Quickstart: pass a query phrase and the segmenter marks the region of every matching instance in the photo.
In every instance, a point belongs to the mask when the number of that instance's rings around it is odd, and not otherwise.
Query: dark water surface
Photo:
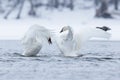
[[[72,58],[68,57],[64,57],[60,52],[55,44],[48,46],[46,46],[42,49],[37,57],[24,57],[17,55],[20,54],[24,51],[23,50],[20,41],[10,40],[1,40],[0,43],[0,80],[120,80],[120,42],[118,41],[108,41],[110,42],[104,41],[91,41],[82,49],[80,53],[84,56],[80,57]]]

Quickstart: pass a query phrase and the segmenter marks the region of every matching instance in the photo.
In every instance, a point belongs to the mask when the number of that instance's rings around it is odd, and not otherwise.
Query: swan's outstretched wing
[[[99,27],[93,28],[92,33],[91,32],[92,37],[101,38],[109,39],[111,36],[111,34],[106,31],[110,30],[111,30],[111,29],[105,26],[101,27]]]
[[[49,30],[42,26],[36,25],[34,25],[30,27],[24,36],[21,41],[25,49],[24,53],[23,54],[23,55],[28,56],[33,56],[37,54],[39,52],[43,45],[50,44],[52,43],[51,38],[51,34]]]

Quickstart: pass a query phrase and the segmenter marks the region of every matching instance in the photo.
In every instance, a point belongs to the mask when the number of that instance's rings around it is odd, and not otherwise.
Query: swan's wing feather
[[[49,43],[49,39],[51,38],[51,34],[50,30],[42,26],[36,25],[32,25],[34,26],[31,26],[25,34],[21,41],[22,41],[22,43],[26,45],[26,44],[30,43],[29,44],[33,42],[33,43],[36,42],[40,43],[41,44],[45,43]]]
[[[92,34],[92,37],[101,38],[109,39],[111,36],[112,35],[108,32],[100,29],[94,28],[91,34]]]
[[[32,25],[34,26],[31,26],[25,34],[21,41],[23,45],[25,50],[24,49],[23,55],[28,56],[34,56],[39,52],[43,45],[45,45],[49,43],[53,43],[51,41],[51,35],[50,30],[49,30],[46,28],[42,26],[36,25]]]

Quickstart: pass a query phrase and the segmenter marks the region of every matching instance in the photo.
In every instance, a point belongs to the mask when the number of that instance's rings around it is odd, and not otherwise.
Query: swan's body
[[[83,45],[84,43],[85,45],[86,41],[93,37],[108,38],[110,37],[110,34],[106,32],[106,31],[99,28],[100,29],[96,28],[79,28],[81,29],[77,28],[76,29],[69,26],[65,26],[65,28],[64,26],[59,34],[58,38],[56,39],[57,43],[58,46],[60,50],[64,55],[65,56],[79,56],[79,51],[80,49]]]
[[[103,28],[104,27],[90,28],[76,28],[68,26],[63,27],[60,33],[58,34],[54,34],[58,37],[55,37],[51,36],[51,34],[50,30],[49,30],[42,26],[37,25],[33,25],[35,26],[30,27],[22,39],[22,43],[24,47],[25,48],[23,54],[21,55],[26,56],[36,56],[44,45],[52,43],[51,38],[51,37],[55,39],[57,43],[58,47],[60,50],[64,55],[65,56],[79,56],[79,51],[81,48],[86,42],[88,40],[94,37],[108,38],[107,39],[110,37],[110,34],[106,32],[109,29],[105,27]]]
[[[31,26],[26,33],[22,39],[22,43],[25,49],[24,50],[23,54],[21,55],[28,56],[36,56],[39,52],[43,46],[45,44],[52,43],[51,40],[51,35],[49,30],[42,26],[34,25],[35,26]]]

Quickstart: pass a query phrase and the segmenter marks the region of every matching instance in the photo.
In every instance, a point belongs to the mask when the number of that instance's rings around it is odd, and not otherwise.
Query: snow
[[[41,17],[39,18],[27,17],[29,16],[23,15],[21,19],[17,20],[12,17],[10,17],[10,18],[6,20],[2,18],[0,20],[0,39],[3,40],[8,39],[6,40],[11,39],[17,39],[17,40],[21,39],[21,38],[30,26],[36,24],[47,27],[48,28],[56,29],[60,29],[62,26],[69,25],[74,27],[75,26],[81,26],[90,27],[103,26],[107,26],[111,28],[112,30],[109,32],[113,35],[112,36],[110,40],[120,40],[120,35],[119,37],[120,31],[119,22],[120,16],[113,16],[116,18],[112,19],[96,18],[94,16],[95,12],[94,8],[90,8],[92,9],[77,9],[73,11],[71,11],[67,9],[62,10],[62,11],[55,10],[51,11],[45,11],[45,9],[42,9],[41,12]]]

